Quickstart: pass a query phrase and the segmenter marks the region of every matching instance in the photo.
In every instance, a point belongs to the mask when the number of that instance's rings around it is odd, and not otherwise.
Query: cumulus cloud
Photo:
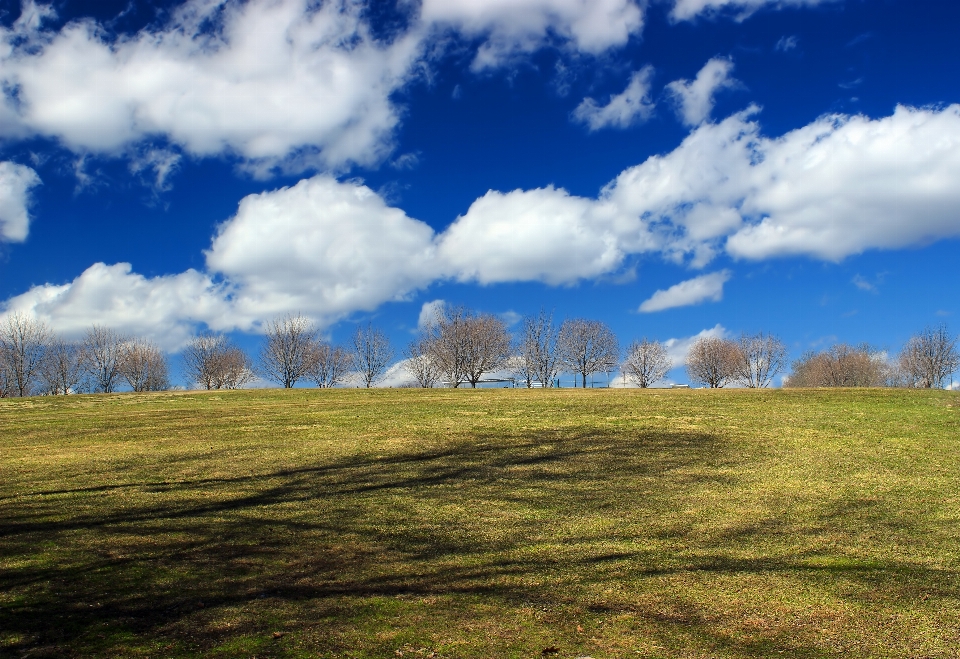
[[[446,302],[440,298],[429,302],[423,303],[418,319],[418,329],[424,330],[429,328],[435,324],[438,318],[443,314],[446,307]]]
[[[111,39],[107,29],[91,20],[73,21],[57,31],[45,29],[37,6],[30,2],[17,25],[0,31],[0,81],[7,90],[0,108],[0,133],[7,137],[37,134],[55,138],[76,152],[118,153],[146,139],[161,138],[198,157],[234,153],[263,168],[285,163],[292,168],[314,166],[336,169],[350,163],[373,163],[386,155],[399,115],[389,97],[408,80],[420,54],[421,38],[413,31],[386,45],[372,39],[362,18],[362,5],[344,0],[319,4],[305,0],[187,1],[159,28]]]
[[[686,364],[691,347],[698,340],[702,338],[723,338],[727,335],[727,331],[722,325],[718,324],[711,328],[705,329],[693,336],[680,338],[671,338],[664,342],[668,354],[675,368]]]
[[[41,183],[40,178],[34,170],[28,167],[11,162],[0,162],[0,241],[19,242],[25,241],[29,231],[30,216],[29,216],[30,190]]]
[[[626,128],[636,123],[649,119],[656,107],[650,95],[653,67],[648,65],[639,71],[633,73],[626,89],[620,94],[612,95],[607,105],[601,106],[592,98],[585,98],[572,114],[575,119],[587,125],[592,132],[607,127]]]
[[[448,271],[462,281],[475,281],[484,284],[512,281],[540,281],[555,285],[597,276],[614,270],[621,264],[624,254],[615,226],[603,205],[589,199],[570,195],[566,190],[548,187],[525,191],[517,190],[507,193],[490,191],[471,205],[470,209],[447,229],[439,240],[439,253]]]
[[[342,183],[322,174],[291,187],[249,196],[241,201],[236,215],[221,226],[207,254],[207,267],[232,282],[237,288],[231,303],[238,326],[293,309],[309,314],[325,324],[358,310],[372,310],[387,301],[397,299],[441,276],[436,263],[433,230],[424,223],[410,218],[401,210],[388,206],[379,195],[359,183]]]
[[[729,269],[717,272],[703,275],[684,281],[664,290],[658,290],[647,300],[640,305],[639,311],[649,313],[679,307],[695,305],[707,301],[721,301],[723,294],[723,286],[730,279],[731,275]]]
[[[711,16],[724,12],[731,12],[737,20],[743,20],[758,10],[765,7],[775,8],[813,6],[835,2],[840,0],[676,0],[670,14],[672,19],[677,21],[686,20],[691,20],[701,15]]]
[[[118,331],[148,338],[169,350],[175,350],[183,346],[193,333],[197,323],[202,322],[215,329],[233,329],[229,312],[228,293],[225,286],[215,284],[208,276],[193,270],[174,275],[148,278],[133,272],[130,263],[110,264],[96,263],[71,282],[63,285],[48,284],[34,287],[27,292],[6,301],[5,313],[22,312],[31,313],[51,326],[68,338],[79,338],[93,323],[108,325]]]
[[[752,108],[716,124],[705,124],[692,132],[676,150],[624,171],[604,189],[600,199],[616,207],[620,213],[643,218],[660,235],[665,253],[696,255],[722,249],[736,258],[764,259],[780,255],[806,255],[833,261],[871,249],[895,249],[960,235],[960,190],[953,183],[960,174],[960,105],[939,109],[897,108],[892,116],[876,119],[859,116],[830,115],[775,139],[762,136]]]
[[[138,145],[159,140],[195,157],[239,155],[244,169],[262,176],[272,171],[341,170],[353,164],[373,165],[387,158],[401,111],[390,98],[426,65],[431,36],[450,28],[482,42],[473,65],[476,70],[499,66],[519,54],[528,54],[550,43],[566,44],[580,52],[596,54],[623,44],[643,27],[642,8],[633,0],[484,0],[425,0],[408,29],[388,41],[375,40],[364,17],[365,3],[347,0],[318,3],[311,0],[188,0],[172,11],[164,22],[130,35],[114,35],[109,26],[84,18],[55,29],[47,27],[56,14],[52,7],[25,0],[20,18],[11,27],[0,27],[0,84],[7,92],[0,100],[0,137],[21,138],[37,135],[53,138],[79,154],[139,154]],[[160,188],[176,162],[168,158],[151,162]],[[396,164],[413,164],[413,159],[400,157]]]
[[[95,264],[69,284],[37,286],[7,302],[4,312],[31,311],[59,330],[73,336],[93,323],[107,324],[119,330],[152,338],[162,345],[175,349],[200,324],[219,330],[257,330],[262,322],[285,312],[304,313],[325,326],[356,311],[374,309],[386,301],[398,299],[442,276],[435,257],[434,232],[430,227],[389,206],[368,187],[355,183],[341,183],[323,174],[288,187],[243,198],[236,214],[220,227],[206,255],[207,274],[191,270],[175,275],[147,278],[132,271],[131,264]]]
[[[58,327],[76,328],[100,322],[157,336],[174,344],[196,322],[220,328],[256,329],[258,323],[279,313],[302,312],[325,324],[406,296],[435,282],[452,279],[487,284],[528,280],[559,286],[618,272],[631,255],[654,253],[699,268],[721,251],[740,259],[761,260],[788,254],[835,261],[869,249],[896,249],[960,235],[960,105],[940,109],[899,108],[888,118],[831,115],[776,138],[762,136],[753,109],[695,129],[675,150],[624,171],[594,198],[580,197],[556,187],[486,193],[440,234],[391,205],[364,185],[320,175],[288,187],[244,198],[235,215],[222,224],[208,251],[206,273],[193,272],[148,279],[133,272],[128,264],[93,266],[70,284],[39,286],[10,301],[9,308],[36,310]],[[723,271],[695,278],[654,295],[645,305],[644,312],[718,296],[730,273]]]
[[[484,37],[471,68],[478,71],[500,66],[521,54],[532,52],[542,47],[553,38],[557,38],[579,52],[598,54],[611,48],[624,45],[632,35],[640,34],[643,24],[643,14],[639,3],[634,0],[594,0],[587,2],[580,0],[423,0],[421,7],[421,19],[424,23],[454,29],[469,37]]]
[[[722,89],[738,87],[739,82],[730,76],[734,66],[730,59],[718,57],[710,60],[703,66],[693,81],[683,79],[671,82],[666,87],[666,91],[672,98],[676,106],[678,116],[686,126],[696,126],[708,120],[713,109],[715,94]]]
[[[943,238],[960,236],[960,188],[954,184],[960,176],[960,104],[939,110],[898,107],[892,116],[874,120],[861,116],[827,116],[777,139],[760,139],[757,145],[762,161],[750,165],[751,181],[742,191],[741,212],[756,219],[740,229],[727,240],[727,251],[734,256],[753,259],[790,254],[807,254],[833,261],[870,249],[891,249],[922,244]]]
[[[431,0],[411,4],[413,15],[407,28],[385,41],[374,37],[365,17],[366,3],[355,0],[187,0],[158,23],[133,34],[115,34],[110,24],[82,18],[54,28],[52,6],[24,0],[21,16],[11,27],[0,27],[0,85],[7,91],[0,100],[0,138],[20,139],[38,135],[54,139],[81,156],[87,153],[130,156],[136,166],[154,171],[157,187],[162,189],[180,157],[240,156],[240,167],[256,175],[312,170],[341,171],[354,164],[371,165],[385,161],[392,150],[394,133],[403,111],[393,102],[396,92],[430,66],[430,55],[444,50],[448,31],[481,42],[472,66],[477,71],[502,66],[548,45],[594,55],[619,47],[642,32],[645,2],[638,0]],[[587,98],[576,115],[591,127],[624,126],[650,115],[649,69],[635,73],[626,90],[602,106]],[[746,9],[767,4],[813,4],[818,0],[677,0],[673,14],[681,19],[729,5]],[[696,80],[685,92],[693,98],[699,93]],[[410,165],[414,160],[400,156],[394,164]]]

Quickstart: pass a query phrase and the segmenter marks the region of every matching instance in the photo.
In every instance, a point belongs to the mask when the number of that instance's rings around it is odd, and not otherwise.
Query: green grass
[[[110,395],[0,401],[0,655],[16,657],[596,657],[959,657],[960,632],[960,397],[956,393],[885,390],[805,391],[294,390]]]

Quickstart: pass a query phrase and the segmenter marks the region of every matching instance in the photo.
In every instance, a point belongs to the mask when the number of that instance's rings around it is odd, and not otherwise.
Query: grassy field
[[[916,391],[296,390],[111,395],[0,400],[0,655],[15,657],[560,657],[960,657],[960,394]]]

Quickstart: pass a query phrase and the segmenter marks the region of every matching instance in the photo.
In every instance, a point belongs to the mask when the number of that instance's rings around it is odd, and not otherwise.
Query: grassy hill
[[[960,641],[960,398],[956,393],[885,390],[802,391],[448,390],[293,390],[115,395],[0,400],[0,655],[16,657],[596,657],[957,657]]]

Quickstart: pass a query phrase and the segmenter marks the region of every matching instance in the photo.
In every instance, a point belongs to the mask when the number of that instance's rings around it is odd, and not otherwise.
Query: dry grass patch
[[[12,656],[143,657],[768,657],[957,657],[960,644],[958,395],[911,391],[799,391],[293,390],[100,396],[0,401],[0,654]]]

